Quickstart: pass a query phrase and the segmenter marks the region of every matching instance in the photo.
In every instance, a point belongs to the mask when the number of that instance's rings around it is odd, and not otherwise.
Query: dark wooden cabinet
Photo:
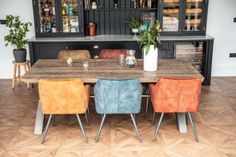
[[[208,0],[160,0],[159,3],[159,18],[161,23],[162,29],[162,35],[205,35],[206,31],[207,10],[208,6]]]
[[[33,0],[33,4],[34,16],[35,27],[36,37],[56,37],[77,36],[84,36],[84,24],[83,5],[83,1],[81,0],[69,0],[71,1],[63,0]]]
[[[117,5],[114,4],[114,0],[95,0],[96,8],[92,8],[92,4],[84,4],[89,0],[33,0],[35,27],[36,37],[51,37],[80,36],[87,36],[87,25],[92,22],[96,25],[96,35],[113,34],[119,35],[128,34],[132,34],[128,26],[127,22],[132,16],[144,23],[152,23],[154,19],[160,20],[162,27],[162,35],[205,35],[206,29],[207,12],[208,4],[208,0],[146,0],[148,1],[141,0],[119,0]],[[152,2],[148,5],[147,1]],[[137,2],[143,2],[142,5]]]

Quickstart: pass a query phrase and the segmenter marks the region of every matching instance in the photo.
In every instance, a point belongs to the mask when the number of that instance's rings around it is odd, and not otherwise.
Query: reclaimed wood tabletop
[[[97,79],[102,77],[118,79],[127,78],[139,78],[141,83],[154,83],[160,78],[166,77],[171,78],[186,78],[197,77],[202,80],[204,79],[202,75],[189,63],[182,61],[174,59],[159,59],[158,64],[158,70],[154,72],[148,72],[143,70],[143,60],[138,58],[137,62],[137,66],[132,68],[125,67],[120,65],[118,60],[112,59],[89,59],[89,66],[87,70],[83,68],[82,64],[84,64],[82,60],[74,60],[72,66],[68,66],[66,60],[58,59],[39,59],[26,74],[22,77],[22,81],[28,83],[37,83],[41,79],[60,79],[77,78],[81,79],[85,83],[95,83]]]

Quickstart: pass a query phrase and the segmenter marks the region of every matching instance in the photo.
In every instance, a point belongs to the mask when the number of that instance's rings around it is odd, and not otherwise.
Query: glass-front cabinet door
[[[184,27],[183,31],[188,32],[198,32],[204,30],[202,22],[204,21],[203,18],[205,18],[204,11],[204,7],[205,0],[185,0],[185,18]]]
[[[83,1],[81,0],[33,0],[34,11],[35,27],[36,33],[36,37],[48,37],[67,36],[83,36]]]
[[[60,0],[61,4],[60,5],[61,25],[61,32],[64,34],[73,34],[71,33],[78,34],[83,34],[83,29],[82,24],[83,26],[82,12],[83,14],[82,7],[82,1],[80,0]]]
[[[159,18],[161,22],[162,26],[162,34],[165,35],[204,35],[205,33],[205,29],[207,13],[208,0],[159,0]]]
[[[162,0],[161,3],[161,8],[160,8],[162,12],[160,13],[161,15],[162,31],[165,32],[178,32],[180,29],[180,3],[181,5],[180,0]]]
[[[45,34],[57,33],[58,31],[57,21],[56,16],[56,10],[55,1],[53,0],[39,0],[37,1],[38,5],[38,13],[39,19],[38,21],[39,27],[37,31],[38,33]]]

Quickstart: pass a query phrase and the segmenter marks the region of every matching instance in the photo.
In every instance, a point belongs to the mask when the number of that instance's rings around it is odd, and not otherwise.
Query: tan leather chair
[[[52,118],[52,115],[61,114],[76,114],[77,118],[83,134],[85,142],[87,143],[88,141],[82,124],[80,118],[79,114],[85,114],[87,110],[89,101],[90,86],[88,85],[85,86],[83,82],[79,79],[57,80],[47,79],[43,79],[39,81],[39,86],[38,86],[42,112],[44,114],[48,114],[49,116],[45,130],[42,137],[42,143],[44,143],[48,130],[48,128]]]
[[[90,53],[88,50],[61,50],[58,55],[57,58],[60,59],[68,59],[70,57],[73,59],[89,59],[91,58]]]

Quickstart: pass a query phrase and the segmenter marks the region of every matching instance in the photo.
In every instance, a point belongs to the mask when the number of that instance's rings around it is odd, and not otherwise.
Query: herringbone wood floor
[[[151,108],[147,114],[143,108],[142,112],[137,115],[137,120],[143,141],[141,145],[136,138],[134,130],[128,115],[120,115],[108,116],[101,134],[100,142],[95,143],[94,140],[100,120],[100,116],[95,113],[93,102],[91,102],[90,124],[88,127],[83,119],[85,129],[89,139],[89,143],[85,144],[76,120],[75,116],[60,116],[56,117],[56,126],[51,126],[44,145],[40,144],[40,137],[33,134],[36,107],[38,96],[37,89],[27,89],[26,85],[22,84],[13,90],[11,88],[11,80],[0,80],[0,156],[5,157],[34,157],[38,156],[47,157],[53,156],[60,157],[94,157],[107,157],[111,156],[118,157],[139,157],[137,156],[147,157],[236,157],[236,78],[230,78],[213,78],[212,86],[203,88],[200,112],[193,115],[197,129],[200,142],[196,143],[192,134],[191,127],[188,126],[189,131],[185,134],[180,134],[177,129],[175,115],[168,115],[164,118],[158,138],[156,143],[152,143],[151,140],[153,133],[153,126],[151,122],[152,113]]]

